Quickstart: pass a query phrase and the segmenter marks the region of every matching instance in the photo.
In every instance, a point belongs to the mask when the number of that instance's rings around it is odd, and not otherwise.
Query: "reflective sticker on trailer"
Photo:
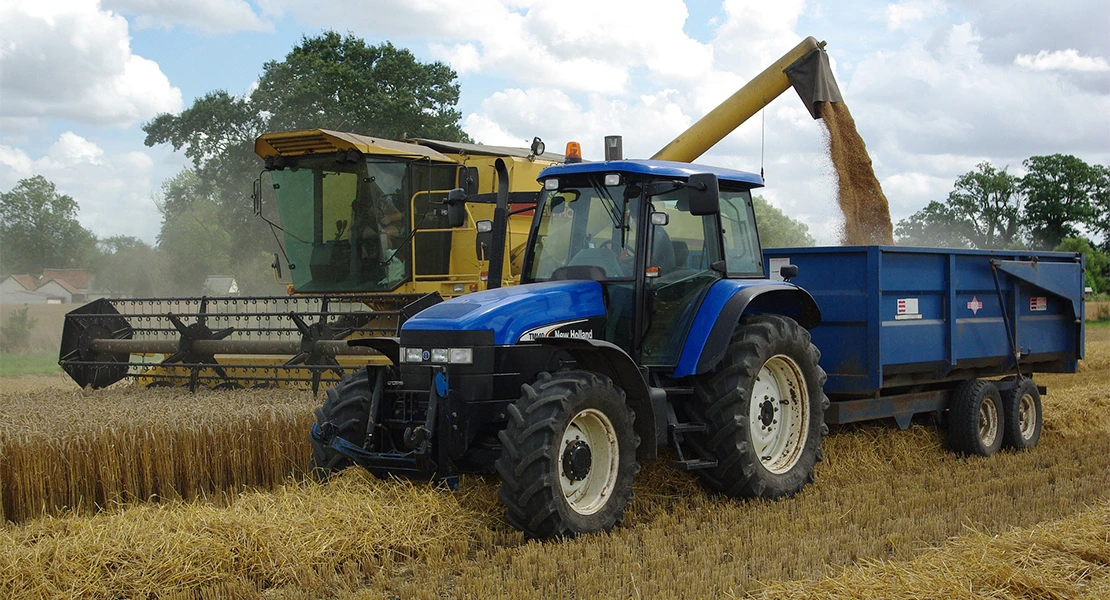
[[[1047,297],[1030,297],[1030,311],[1047,311]]]
[[[922,319],[922,316],[919,312],[919,298],[901,298],[897,300],[897,311],[895,316],[895,320],[909,320]]]

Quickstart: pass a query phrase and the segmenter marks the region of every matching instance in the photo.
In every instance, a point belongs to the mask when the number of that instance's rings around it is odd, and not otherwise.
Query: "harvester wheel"
[[[634,414],[626,404],[624,392],[604,376],[584,371],[566,371],[553,374],[542,373],[535,384],[522,386],[522,398],[508,408],[509,425],[499,434],[503,452],[495,464],[502,480],[499,496],[507,510],[506,521],[532,538],[572,537],[580,534],[609,530],[623,520],[623,511],[632,494],[632,481],[639,469],[636,454],[640,441],[633,428]]]
[[[814,464],[821,459],[821,437],[828,432],[823,413],[830,404],[822,389],[827,375],[819,365],[820,353],[811,342],[809,332],[792,319],[777,315],[745,316],[737,327],[723,361],[717,368],[695,380],[696,398],[689,407],[692,419],[706,423],[706,432],[692,438],[693,446],[707,458],[717,460],[717,466],[699,471],[707,487],[731,497],[778,498],[796,493],[813,480]]]
[[[337,385],[326,390],[326,399],[323,405],[315,410],[318,425],[322,426],[329,422],[337,428],[337,435],[349,442],[360,446],[365,442],[372,391],[368,369],[362,368],[355,372],[344,376]],[[315,477],[323,478],[330,474],[344,469],[354,464],[350,458],[328,447],[310,436],[312,447],[312,457],[309,465],[310,471]]]
[[[952,450],[968,455],[991,456],[999,450],[1003,442],[1003,425],[1004,415],[1002,399],[996,386],[989,381],[977,380],[968,380],[959,384],[953,394],[949,410],[948,442]]]
[[[1035,383],[1031,379],[1022,378],[1015,387],[1001,394],[1004,422],[1003,443],[1005,447],[1021,450],[1033,447],[1038,443],[1042,428],[1043,420],[1042,405],[1039,391]]]

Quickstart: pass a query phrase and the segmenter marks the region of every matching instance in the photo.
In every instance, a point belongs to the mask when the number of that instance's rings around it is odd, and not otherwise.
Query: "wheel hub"
[[[564,472],[570,481],[579,481],[585,479],[589,473],[592,462],[592,454],[588,443],[582,440],[576,440],[567,444],[562,457]]]
[[[776,411],[775,402],[768,397],[765,400],[760,407],[760,420],[764,427],[770,427],[774,422],[775,413]]]
[[[808,391],[801,369],[793,359],[785,355],[775,355],[766,361],[756,376],[751,393],[748,416],[750,437],[755,450],[765,468],[772,473],[779,474],[788,472],[802,456],[806,442],[810,417]]]

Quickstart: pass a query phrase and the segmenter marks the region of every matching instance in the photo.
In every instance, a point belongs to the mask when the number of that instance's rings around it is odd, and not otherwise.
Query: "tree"
[[[470,141],[459,125],[461,115],[455,107],[460,96],[455,72],[441,62],[421,63],[407,50],[397,48],[387,42],[375,47],[356,37],[327,32],[316,37],[305,37],[283,60],[265,63],[258,87],[246,98],[235,97],[222,90],[208,93],[179,115],[162,114],[144,125],[147,146],[166,143],[190,157],[197,180],[197,190],[220,206],[218,224],[230,232],[233,253],[240,254],[271,247],[270,229],[254,216],[249,196],[250,184],[263,166],[253,151],[255,138],[267,131],[314,128],[328,128],[387,138],[426,137],[455,141]]]
[[[960,176],[955,182],[953,191],[949,193],[947,205],[961,234],[973,248],[1010,248],[1018,239],[1021,227],[1021,198],[1019,194],[1020,179],[1008,173],[1005,167],[999,170],[986,161],[976,165],[976,170]]]
[[[1094,216],[1092,197],[1096,191],[1099,171],[1074,156],[1057,154],[1049,156],[1035,156],[1023,161],[1028,173],[1022,178],[1020,186],[1026,195],[1024,222],[1036,247],[1051,248],[1056,246],[1066,237],[1076,237],[1080,234],[1077,226],[1091,221]]]
[[[917,213],[899,222],[895,231],[899,244],[906,245],[960,248],[1012,248],[1021,244],[1022,211],[1019,178],[1008,173],[1006,168],[999,170],[989,163],[983,162],[977,165],[975,170],[959,176],[944,203],[934,201]]]
[[[809,233],[807,225],[791,218],[759,196],[753,197],[756,219],[761,245],[765,248],[795,247],[804,246],[815,246],[815,240]]]
[[[925,208],[905,219],[899,221],[895,229],[896,244],[910,246],[957,248],[969,248],[968,243],[965,236],[960,233],[959,221],[953,210],[946,205],[936,201],[932,201]]]
[[[1110,255],[1099,250],[1086,238],[1077,237],[1073,238],[1064,238],[1060,244],[1053,249],[1057,251],[1076,252],[1084,254],[1086,258],[1086,286],[1091,288],[1095,294],[1100,294],[1110,292]]]
[[[97,244],[101,254],[93,270],[98,286],[113,293],[134,297],[151,297],[156,295],[156,290],[160,288],[161,276],[164,272],[162,254],[138,238],[120,235],[103,239]]]
[[[58,193],[54,184],[40,175],[21,180],[11,191],[0,194],[0,255],[3,261],[2,271],[8,273],[41,273],[44,268],[61,268],[82,267],[95,251],[96,237],[77,222],[78,204],[72,197]]]
[[[1090,223],[1094,230],[1100,233],[1103,241],[1101,247],[1103,252],[1110,254],[1110,167],[1096,164],[1093,168],[1095,172],[1095,178],[1092,195],[1093,215]]]

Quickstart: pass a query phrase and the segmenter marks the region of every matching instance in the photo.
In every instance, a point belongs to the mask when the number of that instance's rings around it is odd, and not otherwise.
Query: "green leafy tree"
[[[1021,179],[1007,172],[1006,168],[998,169],[989,163],[984,162],[977,165],[975,170],[958,177],[945,202],[932,202],[919,212],[899,222],[895,232],[899,243],[905,245],[963,248],[1011,248],[1021,245],[1022,205],[1019,185]]]
[[[1093,168],[1095,172],[1095,178],[1092,195],[1093,214],[1090,224],[1094,230],[1101,234],[1102,238],[1101,249],[1110,255],[1110,167],[1096,164]]]
[[[976,170],[958,177],[948,197],[947,206],[960,234],[965,238],[971,247],[983,249],[996,248],[1009,248],[1020,242],[1021,214],[1020,178],[1009,174],[1005,168],[999,170],[986,161],[976,165]]]
[[[801,222],[791,218],[758,195],[753,198],[754,207],[761,245],[765,248],[796,247],[815,246],[815,240],[809,233],[808,226]]]
[[[40,175],[20,180],[11,190],[0,195],[0,256],[3,262],[0,271],[7,273],[41,273],[44,268],[66,268],[83,267],[95,252],[96,237],[77,222],[78,204],[71,196],[58,193],[54,184]]]
[[[228,273],[234,253],[233,234],[223,223],[224,210],[209,194],[205,194],[199,178],[194,171],[186,170],[163,183],[161,192],[155,202],[164,217],[157,241],[157,249],[165,255],[165,270],[169,294],[195,294],[200,292],[207,275]]]
[[[29,314],[28,306],[11,312],[6,323],[0,326],[0,349],[9,353],[21,353],[30,349],[31,341],[31,335],[34,329],[37,319]]]
[[[1045,248],[1056,247],[1065,237],[1078,237],[1080,225],[1090,222],[1095,217],[1091,198],[1096,194],[1099,171],[1075,156],[1056,154],[1048,156],[1035,156],[1023,161],[1028,173],[1021,179],[1021,187],[1026,195],[1024,222],[1036,247]]]
[[[162,287],[161,283],[165,272],[165,264],[162,253],[136,237],[120,235],[107,238],[99,241],[100,256],[93,270],[98,286],[115,294],[136,297],[154,297]]]
[[[1099,250],[1088,239],[1080,237],[1073,238],[1064,238],[1059,245],[1053,248],[1057,251],[1076,252],[1084,254],[1086,261],[1086,286],[1091,288],[1096,295],[1110,292],[1110,255]]]
[[[455,72],[441,62],[421,63],[408,50],[397,48],[387,42],[375,47],[354,36],[327,32],[315,37],[306,37],[283,60],[265,63],[258,87],[246,98],[235,97],[224,91],[213,91],[199,99],[179,115],[162,114],[144,125],[146,145],[169,144],[192,160],[198,191],[220,205],[217,224],[230,232],[233,254],[240,255],[272,248],[272,236],[267,226],[254,216],[249,196],[250,185],[263,166],[253,151],[255,138],[268,131],[314,128],[327,128],[386,138],[425,137],[456,141],[470,141],[459,125],[461,114],[455,107],[460,96]],[[177,211],[167,203],[170,215]]]
[[[923,209],[905,219],[899,221],[895,228],[896,244],[910,246],[960,248],[968,248],[969,246],[965,235],[960,232],[959,218],[949,206],[933,200]]]

